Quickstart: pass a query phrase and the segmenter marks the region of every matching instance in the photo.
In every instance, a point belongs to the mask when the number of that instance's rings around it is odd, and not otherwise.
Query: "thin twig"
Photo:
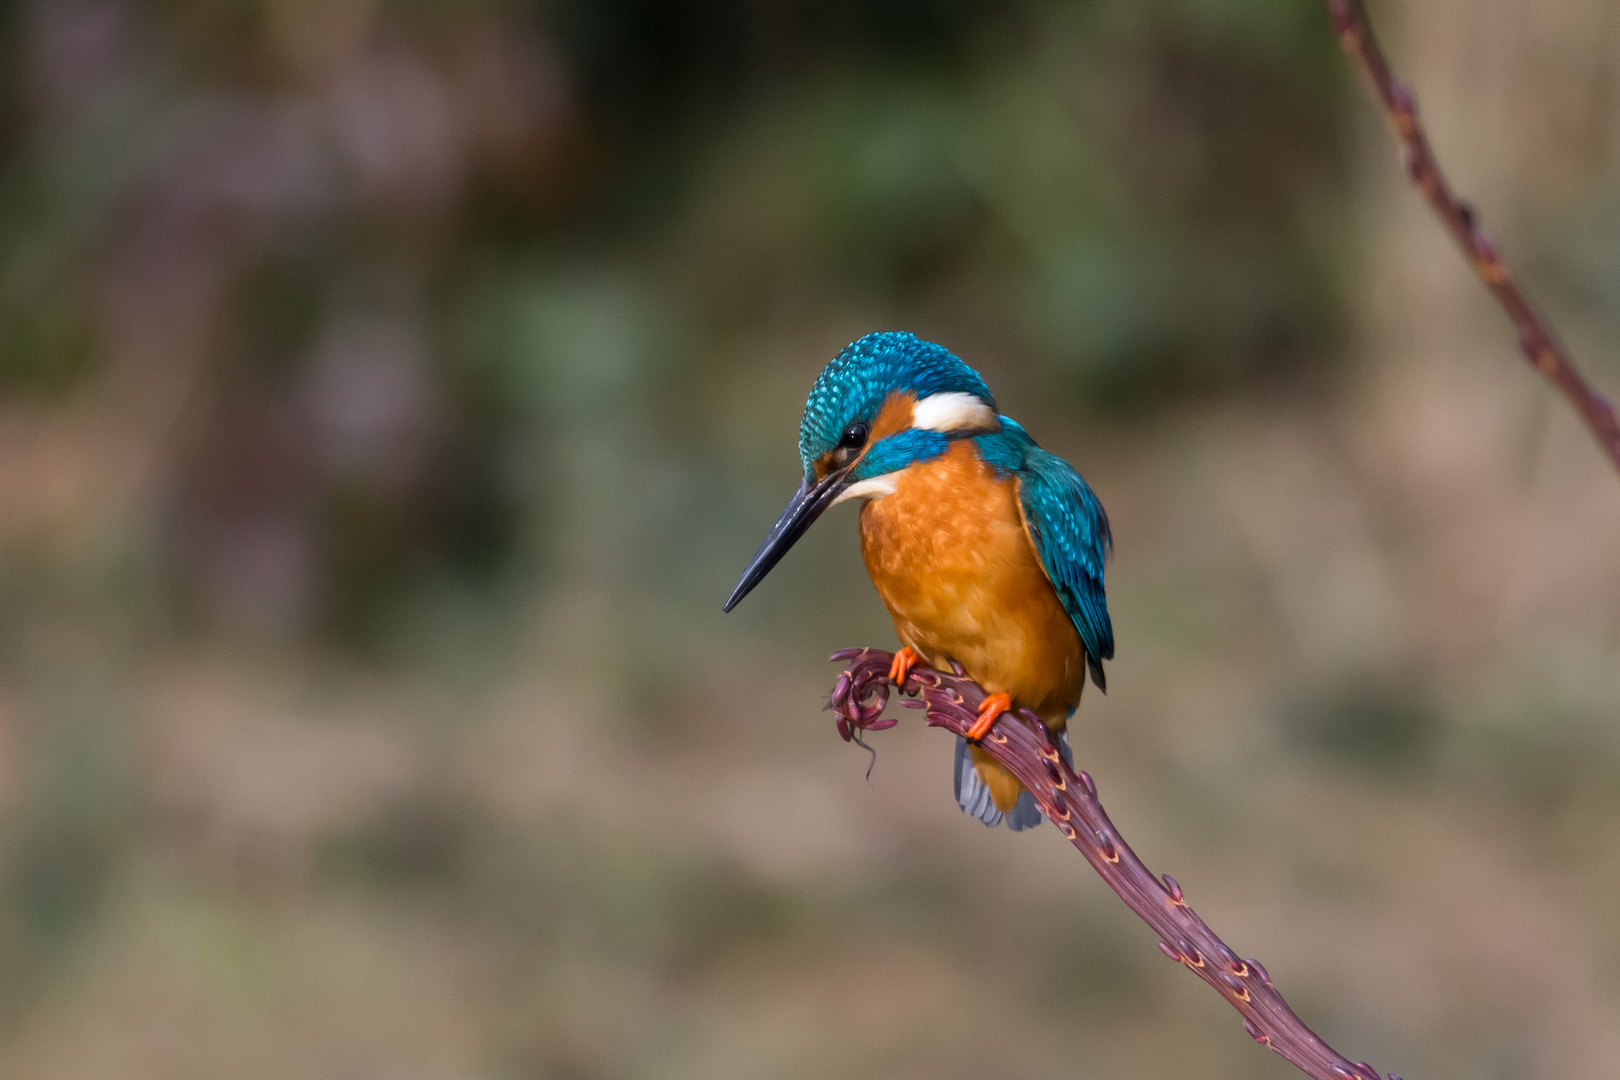
[[[1266,970],[1254,959],[1240,959],[1193,911],[1173,877],[1155,878],[1121,837],[1097,799],[1095,785],[1087,772],[1075,772],[1063,759],[1044,724],[1026,709],[1000,718],[980,745],[1031,792],[1047,817],[1080,852],[1114,892],[1160,936],[1159,949],[1210,985],[1243,1016],[1245,1030],[1258,1042],[1271,1048],[1316,1080],[1385,1080],[1370,1064],[1352,1062],[1329,1046],[1298,1018],[1272,984]],[[887,678],[893,654],[877,649],[848,649],[832,655],[832,661],[849,661],[849,668],[839,675],[831,700],[840,734],[848,741],[858,731],[881,730],[898,722],[882,716],[892,685]],[[985,691],[959,669],[953,674],[918,665],[912,668],[901,693],[921,698],[902,704],[926,710],[927,723],[963,735],[974,722]]]
[[[1564,347],[1512,279],[1492,243],[1486,238],[1472,205],[1454,195],[1442,175],[1416,111],[1414,99],[1409,89],[1394,77],[1371,26],[1363,0],[1328,0],[1328,6],[1343,48],[1357,61],[1402,144],[1405,170],[1468,257],[1474,269],[1518,328],[1519,344],[1527,360],[1566,396],[1615,465],[1620,470],[1620,425],[1613,405],[1586,382]]]

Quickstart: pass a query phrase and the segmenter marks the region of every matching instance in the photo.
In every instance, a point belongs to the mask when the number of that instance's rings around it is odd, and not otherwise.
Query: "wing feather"
[[[1101,661],[1114,657],[1114,637],[1104,589],[1104,568],[1113,543],[1107,516],[1094,492],[1068,463],[1032,444],[1025,452],[1022,467],[1017,470],[1020,500],[1027,528],[1047,574],[1081,636],[1093,682],[1103,691],[1107,689]]]

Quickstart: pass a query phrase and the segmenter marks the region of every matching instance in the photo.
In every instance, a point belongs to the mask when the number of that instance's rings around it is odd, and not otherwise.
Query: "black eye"
[[[858,449],[864,445],[868,437],[868,430],[867,425],[861,422],[854,422],[846,429],[840,439],[838,445],[838,449]]]

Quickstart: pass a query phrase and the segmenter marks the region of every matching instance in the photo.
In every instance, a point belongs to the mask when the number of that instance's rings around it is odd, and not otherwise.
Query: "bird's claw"
[[[917,651],[908,646],[904,646],[894,654],[889,670],[888,677],[891,682],[898,687],[903,687],[909,675],[911,669],[923,659]]]
[[[997,693],[986,696],[979,705],[977,719],[965,734],[965,738],[971,742],[979,742],[989,732],[1000,715],[1010,710],[1012,705],[1010,695],[1006,693]]]

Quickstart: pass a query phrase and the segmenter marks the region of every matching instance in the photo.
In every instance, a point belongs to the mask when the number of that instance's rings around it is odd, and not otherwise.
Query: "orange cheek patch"
[[[896,392],[889,395],[871,425],[867,444],[868,448],[887,437],[909,429],[913,426],[915,395],[909,392]]]

